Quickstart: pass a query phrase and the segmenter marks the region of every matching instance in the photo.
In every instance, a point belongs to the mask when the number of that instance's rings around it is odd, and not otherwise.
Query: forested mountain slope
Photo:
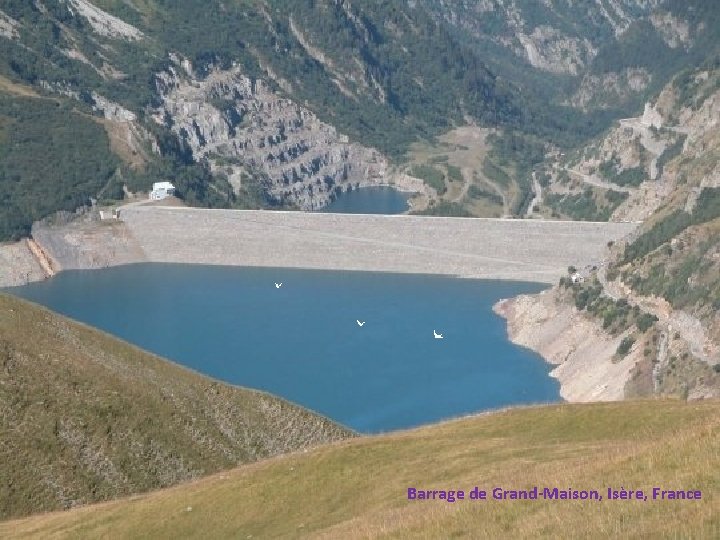
[[[187,203],[203,206],[248,208],[277,207],[316,209],[351,187],[395,183],[435,199],[447,189],[431,174],[397,177],[392,165],[405,160],[413,142],[428,140],[466,124],[500,129],[492,143],[498,157],[471,188],[473,173],[445,203],[449,212],[468,210],[453,203],[467,192],[486,206],[484,215],[523,215],[531,198],[530,170],[553,149],[573,147],[602,132],[618,115],[628,115],[681,68],[700,63],[718,47],[718,6],[705,2],[615,0],[608,2],[489,0],[482,2],[285,0],[182,1],[144,0],[7,0],[0,8],[0,138],[0,197],[6,209],[0,219],[0,240],[27,236],[32,222],[58,209],[71,209],[92,199],[118,199],[130,192],[145,192],[153,181],[171,180]],[[449,180],[462,175],[448,167]],[[47,149],[42,159],[34,159],[40,148]]]
[[[228,207],[297,206],[303,208],[317,207],[350,185],[387,183],[387,160],[399,159],[415,139],[431,137],[470,121],[489,126],[506,126],[564,145],[599,132],[609,115],[578,115],[572,108],[548,103],[535,92],[488,67],[484,53],[458,35],[454,28],[417,3],[258,0],[165,2],[160,0],[7,0],[0,8],[0,114],[0,129],[17,158],[0,159],[0,196],[6,203],[0,239],[27,235],[31,222],[55,209],[67,209],[90,198],[118,198],[128,191],[145,191],[153,180],[172,180],[182,197],[191,204]],[[70,171],[72,164],[86,158],[103,163]],[[39,147],[49,148],[44,160],[31,160]],[[197,84],[206,89],[193,97],[187,91]],[[39,95],[36,101],[21,101],[29,94]],[[57,165],[45,170],[39,161]],[[50,115],[49,105],[59,110]]]
[[[597,108],[618,109],[628,116],[638,104],[663,87],[671,76],[683,69],[702,61],[718,45],[719,11],[715,3],[696,0],[617,0],[601,1],[551,0],[541,2],[530,0],[504,0],[468,1],[420,0],[435,16],[448,22],[459,39],[479,52],[493,71],[522,86],[586,110]]]

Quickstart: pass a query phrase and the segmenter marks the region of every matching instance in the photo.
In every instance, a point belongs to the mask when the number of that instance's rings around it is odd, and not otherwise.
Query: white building
[[[175,193],[175,187],[172,183],[168,182],[159,182],[153,184],[153,188],[149,196],[150,200],[161,200],[167,198]]]

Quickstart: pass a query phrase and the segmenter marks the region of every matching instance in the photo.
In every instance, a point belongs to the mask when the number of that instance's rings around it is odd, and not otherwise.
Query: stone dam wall
[[[635,231],[638,223],[602,223],[534,220],[518,220],[334,214],[291,212],[212,210],[137,205],[121,208],[122,226],[117,228],[123,239],[123,244],[132,245],[132,253],[125,253],[115,241],[113,257],[104,257],[103,266],[140,261],[223,265],[442,274],[473,278],[520,280],[554,283],[573,265],[579,268],[599,263],[610,239],[616,241]],[[61,250],[65,261],[63,267],[83,267],[68,260],[68,252],[59,245],[66,234],[55,234],[54,240],[46,230],[44,238],[52,247],[49,252]]]
[[[518,280],[555,283],[570,265],[582,268],[600,263],[609,240],[619,240],[635,231],[638,223],[605,223],[554,221],[334,214],[291,212],[212,210],[131,204],[120,209],[120,221],[101,221],[93,214],[58,224],[37,223],[33,228],[33,237],[54,272],[72,269],[94,269],[140,262],[194,263],[200,264],[440,274],[471,278]],[[20,285],[48,277],[24,240],[16,244],[0,245],[0,287]]]

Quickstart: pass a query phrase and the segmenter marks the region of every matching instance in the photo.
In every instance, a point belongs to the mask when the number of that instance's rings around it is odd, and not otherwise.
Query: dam
[[[406,428],[470,413],[512,405],[553,402],[559,399],[558,383],[548,375],[551,367],[533,352],[509,342],[504,322],[491,308],[502,298],[538,292],[567,272],[567,266],[594,264],[601,258],[608,241],[622,237],[635,227],[631,224],[441,218],[378,215],[212,210],[131,205],[120,208],[120,219],[101,220],[91,213],[61,222],[39,224],[33,229],[32,252],[53,272],[64,270],[55,278],[13,289],[9,292],[41,304],[213,378],[271,392],[330,417],[361,432],[371,433]]]
[[[598,264],[611,241],[617,241],[634,232],[639,223],[429,217],[425,216],[315,213],[284,211],[218,210],[131,204],[120,208],[120,220],[102,221],[85,216],[60,225],[39,223],[33,229],[33,239],[55,271],[102,268],[140,262],[187,263],[213,265],[394,272],[413,274],[436,274],[471,278],[513,280],[556,283],[570,265],[582,268]],[[0,286],[17,285],[44,278],[48,264],[35,262],[38,249],[26,250],[15,244],[12,258],[6,257],[7,266],[0,274]]]

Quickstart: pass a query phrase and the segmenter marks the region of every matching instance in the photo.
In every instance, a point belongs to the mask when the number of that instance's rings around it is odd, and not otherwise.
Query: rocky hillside
[[[680,192],[691,191],[695,196],[704,188],[718,187],[713,164],[716,158],[714,135],[717,131],[719,108],[718,56],[714,56],[696,68],[683,71],[646,104],[640,116],[620,120],[601,137],[589,144],[570,152],[552,154],[538,170],[538,177],[543,181],[547,210],[576,219],[645,220]],[[700,162],[710,163],[709,170],[697,167]]]
[[[54,147],[47,171],[29,159],[18,161],[0,156],[0,196],[9,202],[10,211],[2,215],[0,240],[27,235],[32,222],[55,210],[70,210],[93,199],[117,199],[127,192],[145,191],[154,180],[173,180],[181,197],[191,204],[218,207],[257,207],[277,205],[316,208],[347,188],[386,182],[388,157],[398,157],[417,137],[429,137],[463,121],[523,124],[531,114],[524,105],[528,98],[486,68],[477,54],[461,45],[423,10],[398,1],[383,3],[252,1],[240,3],[95,0],[10,0],[0,7],[0,134],[12,140],[15,155],[30,155],[38,147]],[[70,172],[63,162],[84,156],[83,148],[101,160],[103,169]],[[31,124],[39,128],[15,138],[8,126]],[[43,206],[35,186],[52,186]],[[60,136],[61,129],[77,131],[82,137]],[[66,117],[48,108],[58,105]]]
[[[718,28],[718,9],[713,3],[698,1],[682,2],[671,0],[604,0],[600,1],[552,0],[541,2],[530,0],[495,0],[451,2],[442,0],[421,0],[438,18],[446,21],[456,29],[458,37],[480,51],[494,71],[523,86],[533,87],[549,96],[585,110],[596,108],[616,108],[627,112],[651,94],[661,88],[674,73],[703,59],[708,51],[717,48]]]
[[[655,98],[647,103],[643,116],[624,120],[595,143],[566,156],[557,155],[545,171],[544,204],[554,212],[584,219],[641,219],[645,221],[637,233],[623,242],[609,246],[607,257],[599,267],[573,269],[552,293],[515,302],[510,308],[511,329],[517,327],[516,340],[542,350],[550,335],[554,336],[552,357],[558,363],[581,362],[573,336],[580,318],[589,322],[598,358],[598,366],[607,362],[606,384],[626,383],[620,395],[674,394],[694,398],[720,395],[720,166],[720,63],[714,58],[699,67],[682,72]],[[569,323],[560,328],[538,313],[562,312]],[[619,362],[629,368],[611,377]],[[614,343],[614,347],[600,347],[602,342]],[[607,391],[600,397],[613,398]]]
[[[334,127],[321,121],[311,111],[274,91],[261,80],[253,80],[244,75],[241,67],[235,66],[227,70],[213,69],[204,77],[199,77],[188,60],[175,59],[173,65],[157,76],[158,93],[163,103],[154,112],[157,123],[165,123],[192,151],[194,160],[207,162],[214,174],[224,174],[237,192],[242,188],[243,181],[262,175],[267,193],[280,204],[296,205],[305,210],[312,210],[323,206],[341,192],[361,186],[384,184],[388,182],[388,161],[380,152],[349,141],[348,136],[338,134]]]
[[[229,386],[196,374],[87,327],[8,295],[0,295],[0,470],[0,519],[64,508],[120,497],[176,484],[259,459],[349,437],[352,433],[330,421],[266,393]]]

